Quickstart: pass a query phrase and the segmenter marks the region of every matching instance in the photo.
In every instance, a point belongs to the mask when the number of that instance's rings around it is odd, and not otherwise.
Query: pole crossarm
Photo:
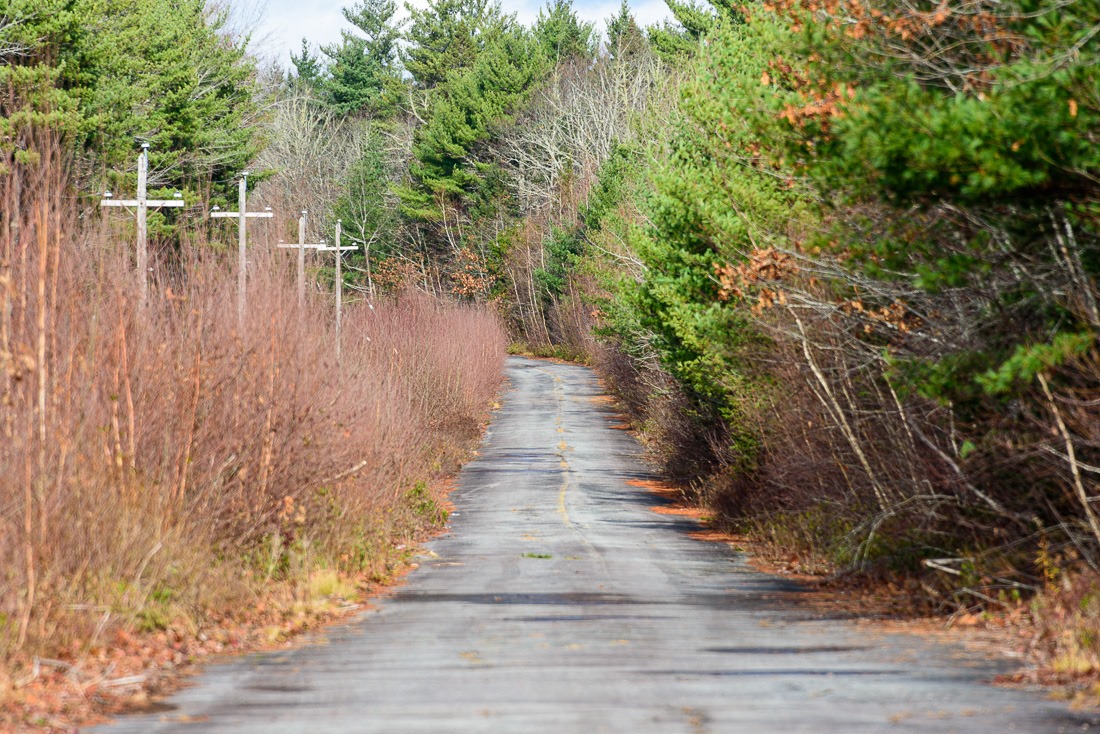
[[[302,210],[298,222],[298,230],[299,240],[297,244],[280,243],[276,246],[281,249],[294,249],[298,251],[297,272],[297,279],[298,301],[299,308],[303,307],[305,302],[305,250],[320,250],[326,246],[325,242],[315,243],[305,243],[307,211]]]
[[[181,207],[185,206],[185,201],[178,200],[146,200],[145,205],[150,208],[164,208]],[[107,207],[135,207],[139,206],[141,202],[137,200],[104,199],[100,201],[100,206]]]
[[[134,208],[137,225],[136,265],[141,276],[140,285],[140,304],[143,309],[147,302],[149,273],[147,247],[147,214],[149,209],[174,208],[186,206],[181,192],[176,192],[176,198],[169,200],[151,200],[147,198],[148,162],[149,143],[143,143],[141,152],[138,159],[138,171],[137,194],[136,199],[114,199],[110,192],[106,192],[99,203],[101,207]]]
[[[247,183],[248,171],[243,171],[238,183],[238,211],[223,211],[216,205],[209,214],[210,218],[233,218],[238,220],[238,263],[237,267],[238,275],[238,326],[243,329],[246,304],[246,247],[247,235],[246,220],[252,218],[270,218],[274,216],[269,206],[262,212],[247,212]]]
[[[222,211],[213,211],[208,215],[212,218],[240,218],[240,212]],[[266,211],[264,212],[245,212],[244,217],[249,218],[271,218],[275,215],[271,212]]]
[[[335,295],[336,317],[335,323],[336,331],[336,358],[338,365],[341,359],[342,345],[342,307],[343,285],[342,262],[344,252],[360,249],[356,246],[341,246],[342,230],[342,220],[337,219],[335,229],[335,246],[319,248],[323,251],[335,253]]]

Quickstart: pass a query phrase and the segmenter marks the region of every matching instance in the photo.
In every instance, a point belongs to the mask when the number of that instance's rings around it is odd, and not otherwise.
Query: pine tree
[[[402,55],[405,67],[420,89],[431,89],[443,83],[450,75],[462,72],[472,67],[487,40],[500,33],[506,24],[498,4],[489,0],[428,0],[427,8],[419,9],[406,2],[411,22],[405,37],[409,45]]]
[[[596,55],[597,38],[594,23],[583,23],[578,19],[571,0],[549,0],[546,6],[540,10],[534,28],[535,37],[542,43],[550,60],[557,62],[573,59],[589,61]]]
[[[255,84],[255,67],[242,45],[228,41],[223,31],[227,15],[210,11],[205,0],[6,0],[0,13],[7,21],[0,46],[0,84],[18,95],[0,105],[0,156],[11,152],[12,133],[28,123],[49,125],[61,131],[77,161],[78,174],[92,179],[107,170],[109,181],[91,180],[77,182],[86,191],[104,185],[133,190],[130,175],[116,172],[133,168],[136,141],[150,143],[151,196],[160,185],[199,184],[212,180],[226,181],[247,165],[258,149],[255,130],[244,122],[254,114],[258,91]],[[29,109],[13,108],[12,100]]]
[[[317,88],[321,81],[324,70],[319,58],[311,52],[307,39],[303,37],[300,52],[297,56],[292,52],[290,57],[292,64],[295,68],[295,74],[292,80],[299,86],[312,89]]]
[[[329,73],[323,84],[325,100],[340,114],[367,112],[384,115],[394,108],[400,85],[400,74],[396,67],[398,39],[401,33],[392,21],[396,12],[396,0],[361,0],[353,6],[343,9],[344,16],[358,32],[341,31],[341,43],[324,46],[320,49],[330,60]]]
[[[697,4],[692,0],[666,0],[667,5],[673,14],[675,22],[671,23],[667,21],[660,26],[651,27],[648,31],[649,40],[654,50],[667,60],[674,60],[695,53],[702,38],[712,31],[720,19],[738,17],[728,0],[713,0],[714,10]]]
[[[548,64],[541,45],[529,31],[515,23],[514,18],[504,18],[491,34],[484,34],[484,45],[465,72],[451,74],[434,89],[425,124],[416,133],[410,170],[417,185],[401,190],[405,213],[416,218],[429,220],[438,219],[440,196],[451,202],[461,201],[476,193],[483,179],[484,168],[473,160],[472,153],[509,119],[544,72]]]
[[[616,59],[628,58],[645,47],[646,41],[643,31],[639,26],[630,10],[627,0],[621,0],[619,12],[607,21],[608,51],[609,55]]]

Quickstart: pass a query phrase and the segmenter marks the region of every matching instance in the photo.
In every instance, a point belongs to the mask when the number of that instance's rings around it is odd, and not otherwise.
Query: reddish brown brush
[[[147,307],[139,307],[129,239],[110,236],[94,210],[80,211],[67,191],[58,141],[39,135],[27,140],[41,156],[13,166],[0,183],[0,525],[0,693],[27,670],[33,657],[80,654],[111,638],[113,629],[152,629],[244,607],[266,580],[307,578],[312,568],[372,573],[384,554],[423,521],[408,498],[411,488],[452,469],[477,433],[480,418],[501,383],[505,337],[494,314],[411,294],[385,302],[352,304],[345,315],[342,360],[335,360],[333,305],[319,289],[299,310],[290,262],[255,239],[250,252],[248,313],[239,327],[231,261],[201,235],[181,246],[186,255],[162,255]]]

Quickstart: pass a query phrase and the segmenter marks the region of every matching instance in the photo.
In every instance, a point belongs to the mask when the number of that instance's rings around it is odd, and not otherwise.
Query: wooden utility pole
[[[248,212],[246,203],[247,195],[247,178],[249,174],[247,171],[241,173],[238,190],[238,212],[220,211],[220,207],[215,206],[210,213],[210,218],[238,218],[238,318],[239,326],[243,326],[246,303],[246,222],[248,218],[272,218],[273,214],[270,207],[266,207],[263,212]]]
[[[298,245],[281,244],[277,246],[282,249],[298,249],[297,275],[298,301],[299,308],[304,307],[305,295],[305,249],[319,249],[325,247],[325,243],[309,244],[305,243],[306,217],[308,212],[302,210],[298,222]]]
[[[323,246],[316,249],[325,252],[335,252],[335,283],[336,305],[336,358],[339,363],[341,356],[342,293],[342,256],[344,251],[358,250],[356,246],[341,246],[342,221],[337,219],[335,235],[335,247],[329,247]]]
[[[147,213],[149,208],[159,209],[185,206],[181,193],[177,192],[173,200],[148,200],[147,195],[148,163],[148,143],[142,143],[138,161],[137,199],[131,200],[117,200],[112,198],[111,192],[107,191],[99,204],[103,207],[136,207],[137,233],[136,266],[141,275],[140,284],[140,305],[144,308],[148,297]]]

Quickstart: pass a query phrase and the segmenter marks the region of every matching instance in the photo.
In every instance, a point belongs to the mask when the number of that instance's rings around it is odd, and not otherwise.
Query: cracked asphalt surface
[[[799,586],[752,570],[727,545],[690,539],[691,521],[650,511],[661,500],[626,481],[648,477],[636,439],[611,425],[616,422],[591,371],[581,367],[512,357],[507,366],[511,384],[480,454],[459,476],[451,533],[431,543],[406,585],[352,622],[328,629],[306,646],[215,664],[156,713],[128,716],[101,731],[113,732],[540,732],[1077,732],[1100,726],[1100,716],[1076,712],[1040,696],[983,684],[1007,665],[915,638],[874,634],[840,619],[823,617],[791,601]]]

